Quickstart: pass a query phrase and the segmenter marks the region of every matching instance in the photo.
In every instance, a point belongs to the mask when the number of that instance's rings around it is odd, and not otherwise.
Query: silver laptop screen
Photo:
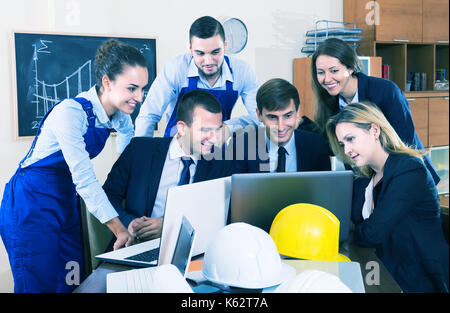
[[[193,244],[194,236],[195,231],[185,216],[183,215],[180,229],[177,240],[173,256],[171,263],[177,267],[183,276],[185,274],[186,268],[189,261],[190,253],[191,248]]]

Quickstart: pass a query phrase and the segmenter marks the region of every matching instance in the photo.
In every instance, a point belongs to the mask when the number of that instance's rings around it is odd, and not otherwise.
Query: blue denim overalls
[[[28,153],[20,163],[18,169],[5,188],[0,210],[0,234],[7,250],[14,279],[14,292],[71,292],[77,285],[66,284],[66,277],[70,271],[76,269],[72,264],[79,264],[80,282],[83,272],[83,263],[80,220],[75,186],[72,180],[72,176],[61,150],[54,153],[22,169],[22,164],[32,153],[44,121],[56,105],[49,110],[40,123],[37,134]],[[84,98],[74,98],[83,108],[87,115],[89,125],[84,138],[86,149],[91,159],[98,155],[103,149],[111,130],[95,127],[96,117],[93,112],[92,103]]]
[[[232,110],[238,98],[238,91],[233,90],[233,83],[229,81],[226,81],[226,90],[202,89],[203,90],[209,91],[212,94],[218,99],[222,106],[222,120],[225,121],[230,119]],[[187,87],[182,88],[178,97],[177,102],[167,125],[164,136],[165,137],[173,136],[176,132],[176,126],[177,120],[176,113],[180,99],[188,92],[197,89],[201,89],[197,87],[199,77],[197,76],[195,77],[189,77],[189,82]],[[224,57],[232,75],[232,70],[229,62],[229,58],[226,56]]]

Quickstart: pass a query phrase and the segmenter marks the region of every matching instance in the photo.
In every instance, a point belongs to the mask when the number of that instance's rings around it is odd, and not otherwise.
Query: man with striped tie
[[[147,137],[134,137],[130,143],[113,166],[103,187],[110,201],[119,214],[119,218],[137,240],[144,241],[160,237],[162,228],[167,192],[170,187],[194,182],[198,182],[227,176],[223,162],[207,156],[211,156],[215,145],[222,142],[222,112],[221,105],[217,98],[207,91],[195,90],[184,95],[177,109],[177,133],[172,137],[157,138]]]

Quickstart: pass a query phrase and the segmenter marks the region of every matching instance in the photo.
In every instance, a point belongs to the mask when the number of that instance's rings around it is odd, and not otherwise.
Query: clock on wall
[[[227,18],[222,24],[225,32],[225,36],[228,44],[227,46],[226,53],[231,54],[236,54],[243,50],[247,43],[248,37],[247,27],[245,25],[240,19],[234,18]]]

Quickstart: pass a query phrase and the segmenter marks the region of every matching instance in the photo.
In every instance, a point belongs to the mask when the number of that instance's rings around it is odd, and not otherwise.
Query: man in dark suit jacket
[[[178,104],[177,114],[178,120],[176,125],[178,132],[174,137],[161,138],[141,137],[134,137],[130,143],[113,166],[103,187],[111,203],[117,211],[122,222],[132,235],[141,240],[148,240],[160,237],[167,192],[170,187],[192,182],[198,182],[222,177],[227,175],[222,165],[222,161],[205,156],[211,155],[214,145],[221,142],[222,130],[222,117],[221,104],[212,94],[202,90],[197,90],[186,94]]]
[[[271,79],[260,87],[257,94],[257,114],[260,121],[264,124],[264,128],[247,127],[243,132],[235,134],[226,149],[226,158],[230,159],[232,154],[234,161],[234,173],[283,172],[318,171],[326,171],[331,170],[330,159],[330,150],[326,141],[322,135],[300,129],[296,129],[301,118],[299,107],[300,103],[298,92],[295,86],[282,79]]]

